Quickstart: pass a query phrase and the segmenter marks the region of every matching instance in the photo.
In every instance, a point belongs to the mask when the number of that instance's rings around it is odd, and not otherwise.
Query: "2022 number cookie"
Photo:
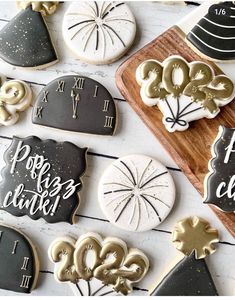
[[[153,59],[148,60],[139,65],[136,71],[136,79],[141,87],[140,93],[143,101],[146,105],[151,106],[157,105],[163,114],[163,123],[169,132],[180,131],[186,130],[189,126],[189,122],[203,118],[213,118],[217,116],[220,111],[220,107],[226,105],[234,99],[235,91],[233,82],[226,75],[215,75],[214,70],[207,64],[203,62],[197,61],[189,63],[180,56],[170,56],[162,63]]]

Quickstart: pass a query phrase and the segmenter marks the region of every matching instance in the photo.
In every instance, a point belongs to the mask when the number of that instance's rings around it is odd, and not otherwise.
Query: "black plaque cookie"
[[[216,4],[213,4],[209,9],[205,15],[192,29],[187,36],[187,39],[194,50],[209,59],[220,61],[233,60],[235,59],[235,3],[231,1],[227,1]]]
[[[2,172],[3,181],[0,186],[0,209],[4,210],[16,216],[22,216],[26,215],[35,220],[43,217],[49,223],[63,222],[73,223],[73,216],[79,204],[79,198],[77,193],[81,190],[82,184],[80,177],[84,174],[86,167],[86,154],[87,148],[82,149],[69,142],[58,143],[52,140],[41,140],[33,136],[23,139],[14,137],[11,145],[4,155],[6,166]]]
[[[51,13],[51,11],[46,9],[46,6],[40,6],[44,10],[37,11],[34,5],[27,6],[29,2],[25,2],[26,7],[9,22],[0,32],[0,57],[9,64],[20,67],[34,68],[41,67],[45,67],[54,63],[58,60],[57,55],[51,40],[47,27],[43,18],[42,13],[46,15]]]
[[[36,285],[39,272],[39,262],[36,250],[29,239],[25,235],[18,231],[14,229],[0,224],[0,288],[16,292],[25,293],[30,293],[35,286]]]
[[[50,127],[71,131],[102,135],[113,135],[116,125],[116,109],[114,101],[107,89],[98,82],[92,79],[83,76],[73,75],[69,75],[58,78],[49,83],[40,93],[36,101],[33,112],[33,123]]]
[[[218,233],[216,229],[211,228],[208,222],[197,217],[192,218],[187,218],[178,222],[173,232],[173,241],[177,249],[185,255],[185,257],[181,257],[172,269],[158,281],[150,292],[150,296],[216,296],[218,294],[211,275],[204,258],[208,255],[216,251],[214,244],[219,242]]]
[[[218,135],[212,147],[212,158],[209,163],[209,173],[206,177],[204,182],[205,188],[205,203],[215,205],[223,211],[228,212],[235,212],[235,192],[234,188],[235,184],[235,129],[228,128],[220,126]]]

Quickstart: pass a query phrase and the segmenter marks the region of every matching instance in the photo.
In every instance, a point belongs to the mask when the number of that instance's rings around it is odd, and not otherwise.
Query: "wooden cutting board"
[[[221,109],[221,113],[214,119],[202,119],[191,123],[188,131],[169,133],[165,128],[162,122],[162,114],[156,107],[149,107],[142,102],[140,95],[140,88],[135,79],[135,73],[138,66],[144,61],[151,58],[162,61],[171,55],[181,55],[189,62],[197,60],[206,61],[190,49],[185,42],[185,34],[179,26],[174,26],[133,55],[118,68],[116,75],[116,82],[118,87],[122,94],[136,112],[170,154],[191,182],[203,197],[204,191],[203,182],[206,174],[208,173],[208,162],[211,157],[211,146],[217,135],[218,131],[219,125],[223,125],[231,128],[235,127],[235,100]],[[224,213],[212,205],[210,206],[232,235],[235,237],[235,213]],[[211,63],[212,67],[216,70],[217,74],[223,73],[215,64]]]

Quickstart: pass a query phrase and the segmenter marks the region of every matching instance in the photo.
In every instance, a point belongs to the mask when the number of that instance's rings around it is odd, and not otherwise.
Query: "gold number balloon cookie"
[[[136,79],[141,88],[140,92],[142,100],[146,105],[151,106],[157,105],[163,114],[163,123],[169,132],[180,131],[186,130],[189,126],[189,122],[203,118],[213,118],[217,116],[220,111],[220,107],[226,105],[234,99],[235,91],[233,82],[227,76],[223,75],[216,76],[213,69],[206,63],[198,61],[189,63],[180,56],[170,56],[162,63],[152,59],[143,62],[136,70]]]
[[[132,284],[141,280],[147,273],[149,266],[149,260],[143,252],[137,249],[132,248],[128,249],[126,243],[117,238],[106,238],[104,239],[99,235],[95,233],[89,233],[82,236],[76,242],[73,238],[64,237],[56,239],[51,245],[48,252],[50,260],[55,263],[55,272],[54,272],[56,280],[60,282],[69,282],[75,284],[72,289],[78,290],[82,296],[85,294],[81,292],[80,284],[86,281],[88,286],[88,295],[96,295],[109,288],[108,293],[106,290],[105,294],[118,293],[125,295],[129,294],[132,290]],[[92,282],[94,281],[96,286],[93,292],[91,290]]]
[[[0,125],[9,126],[14,124],[18,121],[19,117],[19,113],[24,111],[30,106],[32,97],[32,92],[29,86],[25,83],[19,80],[15,80],[5,81],[3,76],[1,77],[0,84]]]

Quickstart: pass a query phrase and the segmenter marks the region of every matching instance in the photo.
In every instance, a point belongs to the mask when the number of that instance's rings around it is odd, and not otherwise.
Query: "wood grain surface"
[[[172,27],[150,43],[133,55],[120,66],[116,74],[116,82],[119,89],[122,94],[145,123],[170,154],[191,182],[203,197],[204,191],[203,183],[205,176],[208,172],[208,162],[211,157],[211,146],[217,135],[218,131],[219,125],[223,125],[227,127],[235,127],[235,103],[234,101],[221,109],[221,113],[214,119],[202,119],[191,123],[188,131],[169,133],[165,128],[162,122],[162,114],[158,108],[154,107],[149,107],[142,102],[140,95],[140,88],[135,78],[135,73],[138,66],[144,61],[148,59],[154,59],[162,61],[171,55],[181,55],[189,62],[197,60],[206,61],[199,56],[189,48],[185,42],[185,34],[176,26]],[[235,237],[235,213],[225,213],[219,210],[214,206],[210,205],[212,209],[217,215],[232,235]],[[217,66],[212,63],[211,64],[217,74],[223,73]]]

